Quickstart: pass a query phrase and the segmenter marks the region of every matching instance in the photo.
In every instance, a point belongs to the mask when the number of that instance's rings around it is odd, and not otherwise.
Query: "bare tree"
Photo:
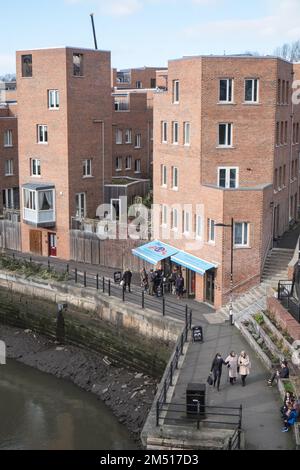
[[[299,40],[292,43],[290,44],[286,43],[279,47],[274,51],[274,55],[282,58],[289,61],[294,62],[300,61],[300,40]]]

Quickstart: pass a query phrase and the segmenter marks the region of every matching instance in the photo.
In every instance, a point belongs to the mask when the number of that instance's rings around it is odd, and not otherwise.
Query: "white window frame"
[[[167,121],[162,121],[162,142],[163,144],[167,144],[168,142],[168,125]]]
[[[122,171],[123,166],[122,157],[123,156],[117,156],[115,160],[115,171],[119,172]]]
[[[239,188],[239,167],[218,167],[218,187],[224,189],[237,189]],[[230,173],[233,169],[234,170],[236,171],[235,186],[234,188],[231,187],[230,184],[231,180],[230,177]],[[222,170],[225,170],[226,172],[225,183],[225,187],[224,187],[220,185],[220,174]]]
[[[172,127],[172,144],[175,145],[179,145],[179,123],[178,121],[174,121]],[[176,134],[176,127],[177,129],[177,140],[175,140]]]
[[[135,174],[140,174],[141,172],[141,159],[136,159],[135,162]]]
[[[179,104],[180,98],[180,82],[177,78],[177,80],[173,80],[173,104]]]
[[[190,234],[191,228],[191,213],[188,211],[184,211],[184,234]]]
[[[220,78],[219,83],[219,103],[226,104],[226,103],[231,104],[234,102],[234,80],[231,78]],[[221,100],[221,81],[226,81],[227,85],[226,86],[226,100]],[[230,98],[229,93],[230,88],[229,85],[230,81],[231,83],[231,99],[228,98]]]
[[[40,159],[32,158],[30,160],[30,173],[32,177],[41,177],[41,161]],[[33,163],[36,162],[35,164]],[[36,170],[38,171],[33,171]]]
[[[237,248],[249,248],[250,246],[250,224],[247,222],[235,222],[234,225],[234,247]],[[238,225],[242,225],[242,244],[236,243],[236,232],[235,232],[237,224]],[[247,226],[247,241],[245,244],[245,235],[246,231],[245,229]]]
[[[218,147],[221,148],[232,148],[233,146],[233,124],[231,123],[219,123],[218,128]],[[226,137],[225,144],[221,144],[220,141],[220,130],[221,126],[226,126]],[[229,125],[230,127],[230,135],[229,132]],[[229,141],[229,135],[230,137],[230,144]]]
[[[13,147],[13,131],[10,129],[4,131],[4,147],[6,148]]]
[[[178,226],[179,218],[178,209],[174,208],[172,210],[172,230],[174,231],[178,231]],[[175,223],[176,221],[176,225]]]
[[[168,206],[164,204],[162,206],[162,225],[163,227],[167,227],[168,221]]]
[[[184,122],[184,145],[189,147],[191,144],[191,123],[189,121],[185,121],[187,122]],[[187,130],[188,128],[188,132]],[[187,138],[188,136],[188,140]]]
[[[82,192],[76,194],[75,197],[76,205],[75,203],[76,209],[76,217],[79,218],[85,218],[86,216],[86,193]],[[77,200],[78,198],[79,203],[77,207]],[[83,197],[83,207],[82,204],[82,195]],[[78,214],[79,211],[79,216]],[[78,210],[77,208],[78,206]]]
[[[255,104],[259,103],[260,87],[260,80],[257,78],[245,78],[244,91],[244,102],[247,104]],[[250,100],[246,100],[246,85],[248,81],[252,81],[252,99]],[[254,95],[255,89],[254,82],[257,81],[257,95],[256,100],[254,100],[255,96]]]
[[[132,156],[128,155],[130,156],[126,156],[125,159],[125,170],[128,171],[132,169]],[[128,162],[130,162],[129,166],[128,163]]]
[[[208,221],[208,243],[213,244],[215,244],[216,233],[215,230],[215,220],[209,218]]]
[[[142,141],[142,137],[141,133],[137,133],[135,136],[135,147],[136,149],[140,149],[141,147]]]
[[[123,133],[122,129],[117,128],[115,132],[115,139],[116,145],[122,145],[123,143]]]
[[[125,144],[132,144],[132,130],[133,129],[129,128],[125,130]]]
[[[60,99],[59,90],[55,89],[51,89],[49,90],[48,91],[48,109],[51,110],[58,110],[60,107]]]
[[[162,164],[161,167],[161,187],[166,188],[167,186],[167,166]]]
[[[198,240],[202,240],[203,238],[203,217],[201,215],[197,214],[196,215],[196,237]]]
[[[3,190],[5,194],[5,201],[6,203],[5,208],[8,209],[15,209],[15,197],[14,199],[15,192],[15,188],[5,188],[7,189],[3,189]]]
[[[48,145],[48,137],[49,139],[48,132],[48,125],[37,124],[37,136],[38,144],[44,145]],[[39,138],[42,137],[41,139]]]
[[[14,163],[13,159],[8,159],[6,160],[5,161],[5,176],[13,176],[14,174]]]
[[[143,87],[142,81],[141,80],[137,80],[136,83],[136,89],[142,89]]]
[[[178,191],[179,187],[179,172],[178,167],[173,166],[172,169],[172,188],[174,191]],[[176,181],[176,185],[175,183]]]
[[[85,159],[83,162],[83,178],[89,178],[93,176],[92,173],[92,159]]]

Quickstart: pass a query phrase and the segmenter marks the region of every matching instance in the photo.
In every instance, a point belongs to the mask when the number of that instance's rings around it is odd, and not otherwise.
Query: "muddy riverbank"
[[[157,386],[157,380],[140,372],[136,372],[129,368],[111,362],[108,357],[73,346],[66,345],[60,346],[53,341],[41,335],[36,334],[29,330],[23,330],[6,326],[0,325],[0,339],[6,343],[7,351],[7,357],[62,379],[70,381],[82,389],[93,393],[110,408],[119,421],[126,426],[136,441],[140,443],[140,433],[152,404]]]

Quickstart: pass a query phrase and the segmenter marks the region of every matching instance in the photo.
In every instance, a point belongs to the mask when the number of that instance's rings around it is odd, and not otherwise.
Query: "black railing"
[[[42,258],[37,261],[30,256],[22,254],[15,254],[5,253],[4,256],[12,258],[16,261],[19,261],[42,267],[46,267],[47,271],[63,275],[66,282],[72,281],[76,284],[86,288],[92,288],[109,296],[117,298],[125,302],[137,305],[143,309],[149,309],[160,313],[164,316],[171,316],[183,320],[190,311],[189,307],[184,303],[173,301],[170,295],[163,291],[163,297],[151,296],[139,286],[132,284],[130,292],[117,282],[107,276],[103,276],[101,272],[92,273],[86,270],[82,267],[71,268],[69,264],[61,260],[56,260],[52,258]]]
[[[284,307],[285,307],[298,323],[300,323],[300,301],[294,295],[294,283],[291,281],[279,281],[278,286],[278,299]]]
[[[188,339],[188,333],[191,328],[192,322],[192,310],[187,308],[185,315],[185,327],[180,337],[177,342],[174,353],[169,366],[164,376],[163,388],[159,397],[156,403],[156,425],[159,426],[161,412],[164,405],[167,401],[167,395],[169,388],[173,386],[174,373],[178,368],[179,360],[184,354],[184,346]]]

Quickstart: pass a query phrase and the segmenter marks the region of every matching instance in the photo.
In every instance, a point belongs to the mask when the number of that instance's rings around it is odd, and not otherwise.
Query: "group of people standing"
[[[141,287],[152,296],[155,295],[160,296],[163,290],[168,288],[174,294],[176,294],[178,299],[182,299],[184,292],[184,279],[181,272],[174,269],[174,270],[169,276],[165,276],[165,275],[162,269],[156,269],[158,270],[151,269],[148,274],[145,268],[143,268],[140,273],[141,283]]]
[[[291,427],[296,423],[299,417],[300,413],[300,402],[296,400],[296,398],[293,394],[292,392],[286,392],[283,404],[280,411],[281,411],[282,418],[284,423],[284,428],[283,426],[282,432],[288,432]]]
[[[248,355],[245,351],[242,351],[239,356],[238,356],[233,350],[225,360],[219,352],[213,360],[210,374],[213,375],[213,383],[214,388],[217,384],[217,390],[220,391],[220,383],[222,375],[223,366],[227,366],[229,374],[230,383],[233,385],[237,382],[238,375],[240,375],[242,381],[242,385],[245,386],[247,377],[250,373],[251,368],[251,364],[250,359]]]

